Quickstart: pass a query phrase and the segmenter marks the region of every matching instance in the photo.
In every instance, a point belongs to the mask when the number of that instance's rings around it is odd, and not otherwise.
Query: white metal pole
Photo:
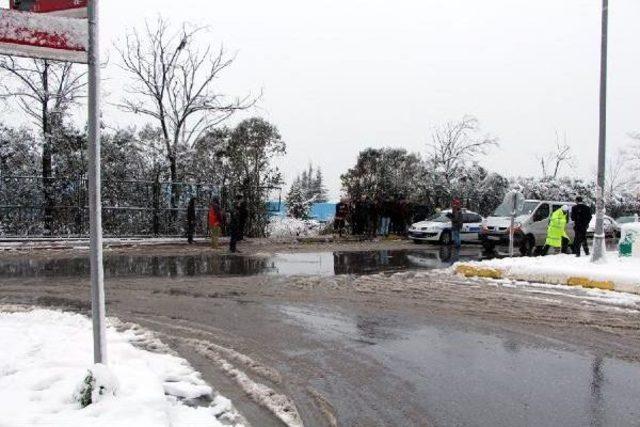
[[[605,183],[606,134],[606,117],[607,71],[607,47],[608,25],[608,0],[603,0],[602,5],[602,22],[601,45],[601,64],[600,87],[599,134],[598,165],[596,189],[596,219],[592,257],[592,262],[596,262],[600,260],[604,257],[604,247],[605,243],[604,228],[604,196],[603,191]]]
[[[90,220],[90,253],[91,275],[91,299],[94,346],[94,362],[106,364],[105,296],[103,278],[102,234],[101,211],[101,172],[100,149],[101,145],[100,134],[100,66],[99,43],[99,0],[90,0],[88,6],[89,43],[88,58],[88,119],[89,141],[89,198]]]

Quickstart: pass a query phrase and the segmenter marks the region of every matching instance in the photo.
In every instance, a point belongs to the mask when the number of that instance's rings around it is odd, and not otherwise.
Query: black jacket
[[[572,207],[571,214],[571,219],[574,223],[574,229],[579,230],[586,231],[592,218],[591,210],[586,204],[580,203]]]
[[[452,229],[459,231],[461,230],[463,223],[463,215],[462,210],[454,210],[451,212],[446,214],[447,217],[451,219],[452,227]]]

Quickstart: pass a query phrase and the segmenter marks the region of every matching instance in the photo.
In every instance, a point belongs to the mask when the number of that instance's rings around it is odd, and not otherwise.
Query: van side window
[[[561,209],[563,205],[562,205],[556,204],[558,205],[553,205],[552,209],[552,213],[559,209]]]
[[[533,217],[533,221],[536,222],[549,218],[550,213],[549,209],[549,205],[545,203],[546,204],[541,204],[536,211]]]

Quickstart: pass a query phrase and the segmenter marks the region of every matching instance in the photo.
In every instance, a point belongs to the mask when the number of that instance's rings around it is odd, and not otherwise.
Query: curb
[[[545,283],[550,284],[572,286],[577,286],[586,288],[626,292],[640,294],[640,287],[633,287],[621,285],[609,280],[601,281],[595,280],[585,277],[568,277],[568,278],[557,276],[547,276]],[[527,281],[532,282],[530,278],[520,276],[516,273],[507,273],[503,270],[498,268],[482,267],[462,263],[457,265],[454,270],[456,274],[462,275],[465,277],[475,277],[497,279],[506,279]]]

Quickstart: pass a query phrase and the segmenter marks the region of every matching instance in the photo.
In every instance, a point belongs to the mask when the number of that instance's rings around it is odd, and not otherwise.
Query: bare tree
[[[473,116],[465,115],[462,119],[456,122],[447,122],[445,125],[435,128],[432,135],[432,143],[428,145],[432,149],[431,159],[434,169],[438,172],[443,174],[447,184],[450,185],[452,179],[456,174],[467,162],[473,158],[481,155],[485,155],[490,148],[498,145],[497,138],[481,134],[478,120]]]
[[[634,172],[632,181],[633,185],[634,185],[640,188],[640,178],[637,176],[640,175],[640,132],[634,132],[629,135],[633,140],[633,141],[628,151],[625,152],[625,161],[629,161],[630,165],[629,169]]]
[[[630,174],[628,174],[627,159],[628,154],[624,151],[620,151],[614,156],[608,157],[607,162],[605,178],[605,199],[609,200],[616,193],[626,190],[634,182]]]
[[[538,157],[541,166],[543,178],[557,178],[559,172],[564,165],[572,166],[573,162],[573,155],[570,147],[567,143],[565,134],[562,143],[557,132],[556,133],[556,141],[554,150],[548,152]]]
[[[69,108],[85,95],[83,90],[86,84],[85,72],[77,72],[72,63],[35,59],[18,59],[11,57],[1,57],[0,62],[0,73],[8,77],[1,80],[0,87],[0,99],[6,101],[15,99],[17,107],[29,117],[42,132],[42,167],[45,231],[51,231],[52,200],[51,189],[53,147],[62,128],[63,120]]]
[[[154,26],[146,25],[142,35],[135,29],[127,33],[123,46],[117,48],[121,59],[121,68],[131,76],[132,83],[126,90],[129,96],[120,103],[122,110],[152,118],[161,129],[166,152],[166,159],[169,165],[171,182],[175,184],[179,180],[178,159],[181,148],[190,148],[199,137],[237,111],[249,108],[256,102],[248,97],[230,99],[217,91],[215,83],[222,72],[232,64],[234,58],[227,58],[222,47],[215,52],[209,44],[203,49],[199,49],[196,39],[204,29],[184,25],[179,31],[172,31],[167,21],[159,17]],[[176,185],[172,185],[172,206],[176,207],[179,196]]]

